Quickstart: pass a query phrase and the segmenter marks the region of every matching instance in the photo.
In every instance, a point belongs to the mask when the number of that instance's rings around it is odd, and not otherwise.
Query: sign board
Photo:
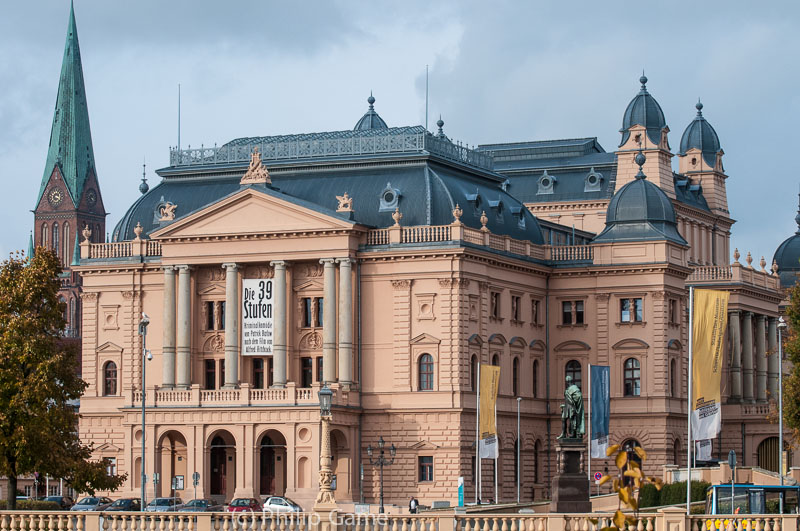
[[[193,484],[195,487],[199,484],[200,476],[199,472],[194,472],[192,476]]]
[[[272,279],[242,279],[242,303],[241,314],[242,320],[241,353],[245,356],[271,356],[273,352],[273,299],[274,295]]]
[[[462,477],[458,477],[458,506],[463,508],[464,504],[464,478]]]
[[[602,477],[602,473],[600,472],[595,472],[593,476],[595,480],[595,481],[599,481]]]
[[[173,476],[172,486],[172,490],[184,490],[184,477],[183,475]]]

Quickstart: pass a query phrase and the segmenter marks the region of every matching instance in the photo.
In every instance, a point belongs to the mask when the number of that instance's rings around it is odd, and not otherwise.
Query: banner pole
[[[587,390],[588,398],[587,402],[588,406],[588,427],[587,450],[587,471],[590,484],[592,479],[591,468],[591,462],[592,458],[591,451],[592,429],[591,422],[592,418],[591,414],[592,410],[592,370],[591,372],[592,365],[588,363],[588,383]],[[590,494],[591,492],[591,486],[590,488]]]
[[[687,459],[686,514],[690,515],[691,474],[691,459],[693,447],[691,423],[692,409],[693,364],[693,310],[694,288],[690,286],[689,293],[689,327],[688,350],[688,388],[687,419]]]
[[[480,377],[482,361],[479,353],[477,374],[476,412],[476,444],[475,448],[476,454],[476,480],[475,484],[476,494],[476,504],[480,504],[481,482],[481,468],[480,445],[480,386],[481,379]]]
[[[497,434],[495,434],[495,441],[496,454],[494,460],[494,503],[495,505],[499,503],[498,488],[498,481],[499,475],[498,466],[499,448],[499,444],[497,441]],[[497,423],[496,404],[496,400],[495,403],[495,427]]]

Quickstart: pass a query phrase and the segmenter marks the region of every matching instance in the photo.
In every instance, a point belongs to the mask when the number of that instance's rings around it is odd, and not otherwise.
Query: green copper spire
[[[27,257],[30,259],[33,259],[34,251],[34,247],[32,231],[29,237],[29,238],[29,241]]]
[[[55,166],[59,167],[70,195],[75,205],[79,204],[81,195],[90,170],[94,171],[95,164],[79,46],[74,10],[71,6],[67,35],[48,152],[44,173],[37,201],[38,205]]]
[[[72,259],[71,266],[80,266],[80,253],[79,236],[76,234],[75,242]]]

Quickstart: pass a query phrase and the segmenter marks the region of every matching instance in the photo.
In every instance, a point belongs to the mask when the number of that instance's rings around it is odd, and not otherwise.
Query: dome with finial
[[[436,123],[436,124],[438,128],[438,131],[436,135],[437,137],[445,140],[449,140],[447,136],[444,134],[443,130],[444,122],[442,119],[441,114],[439,118]]]
[[[374,109],[375,98],[371,93],[367,100],[369,105],[368,110],[357,123],[354,128],[354,131],[365,130],[369,130],[388,129],[386,122],[380,117]]]
[[[774,254],[773,261],[777,266],[782,287],[790,287],[797,283],[800,272],[800,203],[798,209],[798,213],[795,218],[798,228],[795,234],[781,243]]]
[[[665,118],[662,110],[660,106],[653,96],[647,91],[646,84],[648,80],[643,74],[640,78],[641,88],[639,93],[631,100],[626,109],[623,118],[622,127],[619,131],[623,134],[620,146],[624,145],[630,138],[630,128],[637,124],[645,127],[647,136],[653,144],[659,144],[661,137],[661,133],[666,124]]]
[[[712,167],[715,166],[717,153],[721,150],[720,143],[717,133],[704,117],[702,113],[703,105],[699,100],[696,105],[697,113],[692,122],[688,125],[681,138],[679,155],[685,155],[691,149],[696,148],[700,150],[707,165]]]
[[[640,150],[635,159],[640,168],[635,179],[624,186],[613,195],[608,207],[606,217],[606,228],[595,238],[594,242],[636,241],[653,240],[667,240],[684,245],[688,245],[677,230],[675,210],[669,197],[656,185],[647,180],[642,168],[647,158]]]

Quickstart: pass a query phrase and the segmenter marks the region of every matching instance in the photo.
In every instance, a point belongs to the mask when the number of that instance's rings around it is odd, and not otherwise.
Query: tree
[[[103,461],[90,461],[92,448],[81,443],[78,436],[78,415],[73,406],[88,385],[77,375],[77,352],[59,339],[64,326],[65,303],[58,297],[60,265],[59,260],[53,251],[40,247],[28,259],[18,252],[0,264],[0,473],[8,478],[8,509],[16,508],[17,477],[35,472],[72,481],[74,489],[87,492],[95,489],[114,490],[122,484],[124,477],[107,475]]]
[[[795,441],[800,441],[800,284],[795,284],[789,291],[789,299],[790,303],[786,311],[788,329],[784,339],[784,351],[792,366],[790,371],[784,378],[783,387],[783,414],[786,425],[792,430]]]

